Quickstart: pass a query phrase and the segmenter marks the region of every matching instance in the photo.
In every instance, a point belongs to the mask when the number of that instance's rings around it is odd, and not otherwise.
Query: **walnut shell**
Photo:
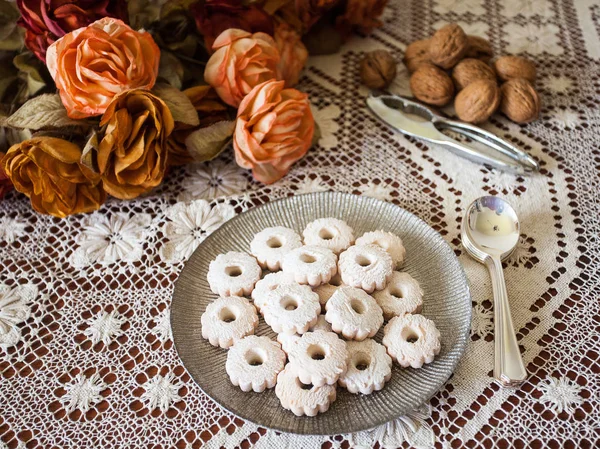
[[[452,72],[452,77],[457,91],[461,90],[473,81],[480,79],[487,79],[496,82],[496,75],[493,69],[488,65],[479,59],[467,58],[459,62],[454,68]]]
[[[501,91],[495,80],[481,79],[471,83],[458,93],[455,100],[455,110],[459,118],[465,122],[474,123],[481,123],[487,120],[496,110],[500,104],[501,98]]]
[[[407,68],[410,73],[414,73],[418,68],[422,64],[430,61],[429,51],[430,39],[423,40],[419,40],[412,43],[406,48],[405,55],[403,61]]]
[[[468,40],[467,36],[461,27],[456,24],[449,24],[438,30],[433,36],[430,41],[429,53],[432,62],[442,68],[449,69],[458,63],[465,55],[468,50]]]
[[[469,48],[465,56],[467,58],[472,58],[479,59],[487,63],[492,59],[493,55],[493,50],[488,40],[481,37],[472,35],[468,35]]]
[[[523,78],[514,78],[502,84],[501,88],[502,94],[502,100],[500,108],[503,113],[511,120],[517,123],[528,123],[538,118],[540,111],[540,99],[538,94],[531,83],[527,80]]]
[[[387,50],[376,50],[366,54],[360,64],[360,75],[363,83],[368,87],[372,89],[382,89],[388,87],[394,79],[396,75],[396,62],[392,55]]]
[[[536,68],[533,62],[521,57],[509,55],[501,57],[493,63],[494,68],[499,78],[504,81],[516,78],[522,78],[526,79],[532,83],[534,83],[536,79]]]
[[[450,102],[454,94],[454,85],[447,73],[432,64],[427,63],[421,65],[412,75],[410,79],[410,87],[411,91],[416,98],[424,102],[432,105],[443,106]]]

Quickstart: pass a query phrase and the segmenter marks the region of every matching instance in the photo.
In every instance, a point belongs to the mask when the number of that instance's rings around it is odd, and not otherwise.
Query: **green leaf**
[[[181,90],[184,74],[184,66],[178,58],[170,52],[165,50],[161,51],[158,76],[175,88]]]
[[[185,94],[175,87],[165,84],[156,84],[152,92],[166,103],[175,121],[192,126],[198,126],[200,122],[197,112],[190,100]]]
[[[211,160],[221,153],[231,142],[231,137],[235,128],[235,121],[221,121],[207,127],[199,129],[191,133],[185,140],[185,144],[188,151],[195,161],[199,162]]]
[[[39,72],[45,69],[45,68],[42,62],[33,55],[33,53],[26,51],[14,57],[13,62],[14,66],[20,70],[19,77],[26,82],[28,97],[35,95],[46,86],[46,83]]]
[[[67,112],[57,94],[44,94],[33,98],[28,101],[13,114],[5,120],[4,126],[20,129],[40,130],[49,128],[78,127],[86,127],[90,124],[84,120],[75,120],[68,117]]]

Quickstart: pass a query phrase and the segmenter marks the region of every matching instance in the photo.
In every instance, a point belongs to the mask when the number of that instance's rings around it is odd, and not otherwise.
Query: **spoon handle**
[[[510,309],[501,260],[497,257],[491,257],[487,259],[487,265],[491,276],[494,299],[495,349],[495,357],[494,376],[501,385],[506,386],[516,386],[523,382],[527,377],[527,372],[524,366],[517,341],[512,322]]]

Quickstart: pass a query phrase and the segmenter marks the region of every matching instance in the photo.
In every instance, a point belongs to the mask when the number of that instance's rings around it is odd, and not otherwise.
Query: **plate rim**
[[[169,309],[169,321],[173,338],[173,346],[185,370],[200,390],[221,408],[245,421],[250,422],[257,426],[276,431],[298,435],[315,436],[326,436],[339,434],[339,432],[329,433],[316,432],[311,433],[295,431],[276,425],[267,425],[255,421],[252,416],[232,410],[216,397],[204,389],[187,368],[178,346],[175,328],[173,324],[173,315],[172,310],[181,277],[185,270],[189,267],[189,263],[196,252],[200,250],[202,245],[214,238],[214,235],[225,227],[229,226],[245,214],[268,206],[273,203],[288,201],[296,197],[314,197],[335,195],[345,197],[351,197],[358,201],[375,201],[395,208],[411,216],[419,222],[436,233],[456,261],[459,268],[459,274],[463,278],[468,298],[472,300],[471,287],[464,268],[454,251],[440,233],[417,215],[398,205],[372,197],[367,197],[350,193],[335,191],[322,191],[288,196],[271,200],[251,208],[232,217],[202,241],[187,260],[175,281]],[[457,357],[451,364],[451,368],[448,375],[436,390],[419,404],[411,412],[426,403],[437,393],[454,373],[465,352],[471,330],[472,314],[472,306],[468,310],[469,323],[463,334],[459,334]],[[386,420],[379,420],[375,425],[353,429],[348,433],[353,433],[371,430],[406,415],[401,414]]]

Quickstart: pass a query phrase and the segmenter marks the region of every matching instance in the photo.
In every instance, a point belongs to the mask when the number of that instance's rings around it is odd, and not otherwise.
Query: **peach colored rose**
[[[281,22],[276,26],[274,38],[280,55],[280,60],[278,66],[279,79],[285,80],[285,87],[293,87],[298,83],[299,77],[308,57],[308,51],[302,42],[299,34],[285,22]]]
[[[48,68],[55,81],[63,103],[70,117],[77,119],[104,113],[114,96],[121,92],[135,88],[152,88],[157,77],[160,54],[160,50],[149,33],[134,31],[121,20],[110,18],[103,18],[84,28],[79,29],[67,34],[52,44],[48,49],[46,60]]]
[[[304,156],[311,145],[315,126],[307,95],[295,89],[284,89],[284,81],[270,80],[256,86],[244,99],[239,108],[233,142],[237,164],[242,167],[252,169],[253,175],[257,180],[266,184],[270,184],[282,178],[289,170],[290,166]]]
[[[389,0],[348,0],[344,14],[338,17],[336,21],[336,27],[346,40],[354,30],[366,35],[370,34],[374,29],[379,27],[383,24],[379,19]]]
[[[237,108],[243,98],[257,85],[266,81],[276,78],[277,68],[280,58],[275,42],[269,35],[260,32],[252,34],[238,29],[228,29],[219,35],[215,41],[213,47],[217,51],[210,57],[205,70],[205,81],[214,88],[221,99],[226,103]]]

